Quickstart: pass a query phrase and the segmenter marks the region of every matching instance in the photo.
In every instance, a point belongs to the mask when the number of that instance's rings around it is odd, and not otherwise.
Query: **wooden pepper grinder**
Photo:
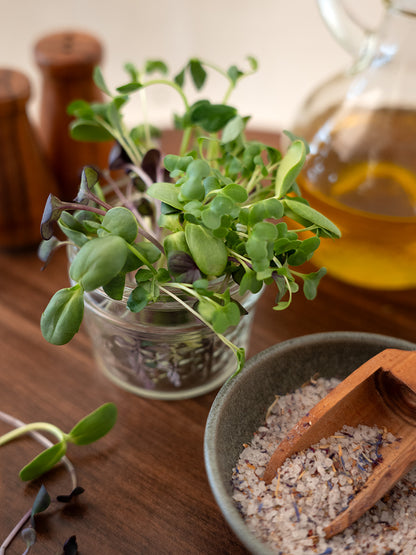
[[[48,194],[57,192],[56,183],[43,151],[36,131],[29,120],[26,108],[31,92],[29,79],[19,71],[8,69],[0,69],[0,248],[6,250],[22,249],[38,245],[41,239],[40,232],[40,225],[44,207]]]
[[[67,107],[73,100],[82,99],[88,101],[103,101],[103,95],[93,82],[92,76],[94,67],[99,64],[102,58],[102,48],[100,43],[94,36],[80,32],[69,31],[51,34],[43,37],[35,44],[34,52],[36,62],[42,73],[43,79],[40,110],[40,132],[48,158],[57,180],[61,199],[72,200],[77,195],[82,168],[86,165],[94,165],[100,168],[106,168],[111,143],[93,143],[76,141],[69,136],[69,125],[72,118],[67,113]]]

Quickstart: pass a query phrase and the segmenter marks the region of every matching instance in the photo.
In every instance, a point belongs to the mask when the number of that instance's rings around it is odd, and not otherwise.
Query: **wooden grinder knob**
[[[39,142],[37,134],[30,122],[25,108],[31,92],[30,82],[27,77],[18,71],[7,68],[0,68],[0,248],[8,250],[20,249],[37,245],[40,241],[40,224],[44,206],[49,192],[56,193],[56,184]]]
[[[101,168],[106,167],[108,155],[111,145],[107,143],[93,143],[74,141],[69,134],[69,125],[72,119],[67,113],[67,107],[73,100],[82,99],[88,101],[103,101],[103,95],[95,85],[92,76],[94,67],[100,63],[102,58],[102,47],[98,39],[88,34],[75,31],[66,31],[43,36],[35,45],[34,52],[36,62],[42,73],[43,79],[40,112],[40,130],[45,149],[58,182],[61,199],[72,200],[77,195],[82,168],[86,165],[95,165]]]

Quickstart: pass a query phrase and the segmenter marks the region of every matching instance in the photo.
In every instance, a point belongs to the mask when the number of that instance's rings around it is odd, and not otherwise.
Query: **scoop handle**
[[[383,460],[375,468],[363,487],[356,496],[349,504],[346,510],[340,513],[324,530],[327,539],[341,532],[357,520],[392,488],[397,481],[399,480],[409,471],[416,459],[416,443],[414,438],[414,434],[410,434],[402,439],[399,447],[388,446],[383,454]]]

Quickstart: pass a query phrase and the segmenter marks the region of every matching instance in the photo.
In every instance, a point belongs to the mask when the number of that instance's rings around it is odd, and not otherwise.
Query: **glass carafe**
[[[354,63],[348,71],[333,78],[323,85],[308,98],[299,112],[294,127],[296,132],[310,142],[311,153],[299,180],[302,192],[312,205],[333,220],[344,234],[339,241],[323,240],[314,260],[317,264],[326,266],[330,274],[344,281],[361,286],[380,289],[404,289],[416,287],[416,0],[397,0],[386,2],[386,9],[381,23],[375,31],[369,31],[348,15],[347,7],[341,0],[317,0],[323,17],[336,39],[354,55]]]

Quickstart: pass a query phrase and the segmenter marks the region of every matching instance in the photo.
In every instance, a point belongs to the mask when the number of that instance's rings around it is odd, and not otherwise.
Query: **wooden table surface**
[[[15,254],[0,253],[0,409],[26,422],[41,420],[53,422],[68,432],[76,421],[106,401],[115,401],[119,412],[117,424],[110,434],[93,445],[82,448],[71,446],[68,454],[77,470],[78,482],[86,491],[75,503],[58,510],[51,509],[38,517],[38,540],[31,554],[59,554],[66,538],[76,534],[80,555],[109,554],[190,554],[247,553],[227,525],[215,503],[206,477],[203,460],[203,439],[205,422],[216,391],[195,399],[171,402],[143,399],[119,389],[100,373],[91,355],[89,340],[83,329],[70,344],[60,347],[51,346],[42,338],[39,328],[40,315],[53,291],[67,285],[64,252],[42,273],[35,252]],[[416,291],[390,292],[364,290],[341,283],[327,276],[322,281],[317,299],[311,303],[298,295],[288,311],[276,312],[271,309],[275,293],[272,288],[267,289],[258,303],[251,340],[249,356],[285,339],[317,332],[340,330],[351,330],[392,335],[412,341],[416,341]],[[32,503],[41,481],[24,485],[18,477],[18,470],[40,450],[40,446],[29,437],[0,448],[0,544]],[[52,496],[69,492],[70,483],[65,471],[59,467],[42,480]],[[24,550],[23,541],[18,537],[7,551],[7,555],[21,554]],[[0,421],[0,435],[10,429]]]

